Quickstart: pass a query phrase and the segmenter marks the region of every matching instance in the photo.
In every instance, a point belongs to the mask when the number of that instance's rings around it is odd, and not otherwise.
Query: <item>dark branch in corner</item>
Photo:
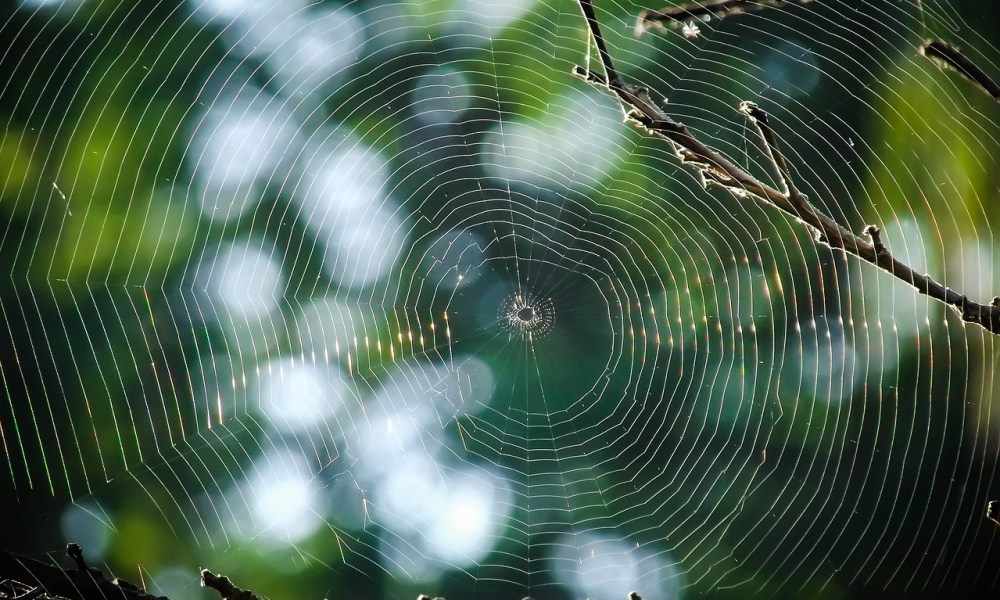
[[[980,304],[949,288],[925,274],[920,274],[893,256],[881,241],[879,229],[873,225],[864,228],[867,240],[853,233],[813,206],[794,184],[790,168],[779,148],[777,138],[765,112],[752,102],[743,102],[740,110],[756,127],[763,140],[773,167],[785,190],[780,191],[760,181],[718,151],[698,140],[685,125],[673,119],[654,102],[646,89],[624,82],[614,67],[594,11],[592,0],[578,0],[599,53],[604,75],[576,66],[574,73],[593,85],[606,89],[615,95],[626,109],[626,119],[653,135],[668,140],[682,163],[698,171],[706,185],[710,183],[720,185],[739,197],[750,196],[789,215],[813,230],[817,242],[842,251],[880,268],[912,286],[920,293],[936,299],[957,310],[963,321],[977,324],[994,334],[1000,334],[1000,296],[989,305]],[[707,5],[711,6],[749,4],[731,1]]]
[[[108,580],[100,570],[87,566],[80,548],[77,544],[70,544],[67,548],[67,553],[76,564],[76,569],[65,569],[11,553],[0,551],[0,580],[7,582],[16,582],[20,588],[31,588],[21,597],[30,598],[40,598],[45,597],[74,600],[92,600],[113,598],[123,600],[168,600],[164,598],[151,595],[141,588],[127,581],[120,579]]]
[[[706,20],[712,18],[718,19],[748,11],[766,8],[781,8],[793,0],[716,0],[708,2],[693,2],[677,7],[669,7],[658,10],[643,9],[638,16],[636,27],[636,36],[640,34],[651,27],[663,28],[667,24],[677,27],[695,20]],[[814,0],[794,0],[800,4],[808,4]]]
[[[953,69],[966,79],[974,84],[996,100],[1000,101],[1000,85],[989,76],[977,65],[970,60],[956,48],[941,40],[935,39],[928,39],[919,48],[920,54],[926,57],[943,69]]]
[[[75,569],[66,569],[5,551],[0,551],[0,598],[17,598],[43,600],[170,600],[165,597],[152,595],[142,588],[120,578],[108,580],[101,570],[88,566],[84,559],[82,550],[78,544],[71,543],[67,547],[67,554],[75,564]],[[233,585],[226,576],[218,576],[207,570],[201,570],[202,585],[216,590],[224,600],[261,600],[256,595]]]

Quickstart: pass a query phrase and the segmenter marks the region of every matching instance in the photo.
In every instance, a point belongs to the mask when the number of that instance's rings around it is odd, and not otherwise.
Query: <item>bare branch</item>
[[[609,90],[619,99],[626,111],[626,119],[651,134],[669,140],[682,163],[698,171],[704,182],[720,185],[740,196],[749,196],[764,204],[782,211],[813,230],[817,242],[857,257],[889,273],[912,286],[920,293],[936,299],[957,310],[964,321],[978,324],[994,334],[1000,334],[1000,298],[995,298],[989,306],[977,303],[936,281],[927,274],[918,274],[909,266],[894,257],[882,243],[879,229],[873,225],[866,227],[867,240],[853,233],[813,206],[794,184],[790,167],[781,151],[766,113],[755,104],[748,102],[741,104],[740,111],[753,121],[765,143],[771,163],[785,190],[780,191],[760,181],[721,153],[698,140],[685,126],[668,115],[651,99],[648,90],[626,83],[614,68],[594,10],[592,0],[578,0],[599,53],[604,75],[576,66],[574,73],[593,85]],[[730,2],[711,5],[731,4],[736,7],[739,3]]]
[[[705,2],[693,2],[677,7],[667,7],[660,10],[645,9],[639,13],[636,25],[636,36],[640,35],[646,30],[652,27],[663,29],[666,24],[676,27],[695,20],[707,20],[711,18],[719,19],[744,12],[766,8],[781,8],[793,0],[716,0]],[[800,4],[808,4],[814,0],[794,0]]]
[[[919,48],[919,53],[934,62],[939,68],[955,70],[964,78],[976,85],[980,89],[1000,102],[1000,85],[956,48],[941,40],[935,39],[928,39]]]

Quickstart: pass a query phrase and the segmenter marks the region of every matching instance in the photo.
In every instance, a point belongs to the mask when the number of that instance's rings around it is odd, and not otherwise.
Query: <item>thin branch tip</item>
[[[778,206],[815,228],[820,229],[838,229],[838,239],[843,233],[838,225],[826,215],[822,215],[808,200],[795,184],[791,168],[780,149],[777,136],[770,123],[768,113],[753,101],[742,101],[739,107],[739,111],[746,116],[757,129],[766,147],[768,156],[777,177],[784,189],[784,199],[787,203],[787,207]]]
[[[864,232],[870,239],[873,247],[877,255],[887,250],[886,249],[881,239],[881,232],[880,228],[873,224],[870,224],[865,227]]]
[[[738,110],[739,112],[755,122],[760,121],[767,124],[767,113],[762,109],[754,101],[741,101]]]
[[[1000,101],[1000,85],[979,66],[965,55],[956,47],[940,39],[926,39],[918,48],[918,53],[927,58],[942,70],[953,70],[965,79],[996,100]]]
[[[66,554],[72,559],[76,566],[77,570],[97,579],[105,579],[103,571],[89,566],[84,557],[82,547],[77,543],[68,543],[66,549]]]
[[[87,571],[88,568],[84,559],[81,546],[76,543],[68,543],[66,549],[66,553],[76,564],[78,571]]]

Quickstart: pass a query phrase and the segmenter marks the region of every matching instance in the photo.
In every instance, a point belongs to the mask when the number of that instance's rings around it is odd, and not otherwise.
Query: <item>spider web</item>
[[[92,562],[174,598],[212,597],[197,586],[196,566],[209,566],[270,597],[624,598],[631,589],[650,599],[764,596],[836,597],[997,588],[997,528],[983,514],[997,490],[998,434],[995,339],[886,274],[814,243],[808,230],[754,201],[703,185],[666,144],[627,125],[613,97],[571,76],[573,64],[597,66],[578,4],[561,0],[282,1],[244,0],[20,0],[3,5],[0,51],[0,259],[6,282],[0,285],[0,430],[5,547],[55,557],[67,540],[81,543]],[[766,153],[735,107],[750,99],[769,111],[800,187],[817,206],[856,233],[875,222],[893,255],[981,302],[993,296],[1000,107],[972,85],[917,55],[922,40],[940,36],[989,70],[999,59],[992,3],[815,0],[634,34],[641,3],[598,2],[597,13],[618,68],[706,141],[768,182]]]

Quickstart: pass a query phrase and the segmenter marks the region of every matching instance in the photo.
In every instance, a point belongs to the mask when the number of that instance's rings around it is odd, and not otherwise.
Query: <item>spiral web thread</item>
[[[981,510],[996,492],[998,444],[995,340],[889,276],[816,244],[804,228],[752,201],[702,184],[665,143],[629,127],[613,98],[572,77],[572,65],[591,61],[585,22],[575,2],[454,0],[396,2],[20,0],[2,10],[0,96],[0,260],[3,264],[0,428],[9,539],[31,540],[33,553],[55,552],[67,537],[115,569],[136,569],[155,591],[193,597],[202,592],[178,570],[210,563],[252,588],[295,577],[301,597],[365,590],[364,597],[622,598],[632,589],[651,599],[760,594],[837,595],[997,587],[995,529]],[[925,37],[946,37],[983,66],[1000,58],[978,15],[996,10],[985,3],[815,0],[634,34],[639,4],[599,1],[598,13],[617,67],[705,140],[766,182],[771,172],[764,150],[735,107],[749,99],[768,110],[800,186],[814,204],[855,232],[875,222],[895,255],[980,301],[995,293],[994,237],[1000,105],[916,52]]]

